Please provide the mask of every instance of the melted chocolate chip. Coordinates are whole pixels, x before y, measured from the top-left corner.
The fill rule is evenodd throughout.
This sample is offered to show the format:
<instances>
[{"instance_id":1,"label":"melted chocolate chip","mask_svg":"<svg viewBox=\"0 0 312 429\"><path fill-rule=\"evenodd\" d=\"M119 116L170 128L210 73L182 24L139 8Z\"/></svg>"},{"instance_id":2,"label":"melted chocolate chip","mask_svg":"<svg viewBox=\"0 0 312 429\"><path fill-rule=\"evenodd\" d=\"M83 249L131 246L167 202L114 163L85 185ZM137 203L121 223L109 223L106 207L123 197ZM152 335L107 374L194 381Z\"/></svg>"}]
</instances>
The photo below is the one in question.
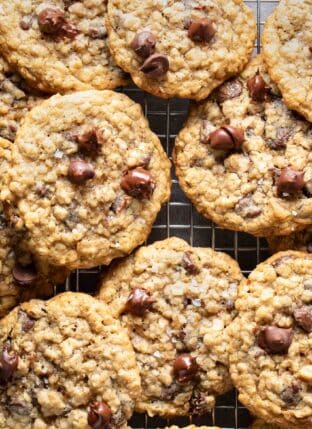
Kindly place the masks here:
<instances>
[{"instance_id":1,"label":"melted chocolate chip","mask_svg":"<svg viewBox=\"0 0 312 429\"><path fill-rule=\"evenodd\" d=\"M94 402L90 404L88 412L88 424L94 429L105 429L109 424L112 418L112 412L110 408L106 403L102 402Z\"/></svg>"},{"instance_id":2,"label":"melted chocolate chip","mask_svg":"<svg viewBox=\"0 0 312 429\"><path fill-rule=\"evenodd\" d=\"M247 86L251 97L254 101L261 102L265 101L265 100L270 89L267 85L265 81L258 71L254 77L250 78L247 82Z\"/></svg>"},{"instance_id":3,"label":"melted chocolate chip","mask_svg":"<svg viewBox=\"0 0 312 429\"><path fill-rule=\"evenodd\" d=\"M35 320L30 317L27 313L21 310L20 309L19 315L21 319L21 324L23 332L27 332L31 330L34 326L35 322Z\"/></svg>"},{"instance_id":4,"label":"melted chocolate chip","mask_svg":"<svg viewBox=\"0 0 312 429\"><path fill-rule=\"evenodd\" d=\"M298 404L300 402L301 398L300 391L300 387L298 383L294 383L289 387L285 388L280 394L281 399L289 406L294 406Z\"/></svg>"},{"instance_id":5,"label":"melted chocolate chip","mask_svg":"<svg viewBox=\"0 0 312 429\"><path fill-rule=\"evenodd\" d=\"M198 366L194 357L189 354L184 353L176 357L176 358L173 365L173 373L178 382L183 383L189 382L190 381L194 379L198 370Z\"/></svg>"},{"instance_id":6,"label":"melted chocolate chip","mask_svg":"<svg viewBox=\"0 0 312 429\"><path fill-rule=\"evenodd\" d=\"M125 311L140 317L144 316L145 313L150 310L155 300L151 298L150 294L145 289L141 288L135 288L129 296L125 306Z\"/></svg>"},{"instance_id":7,"label":"melted chocolate chip","mask_svg":"<svg viewBox=\"0 0 312 429\"><path fill-rule=\"evenodd\" d=\"M116 214L118 214L122 212L124 210L130 205L131 201L132 200L130 196L120 195L118 196L117 196L115 200L111 206L111 210Z\"/></svg>"},{"instance_id":8,"label":"melted chocolate chip","mask_svg":"<svg viewBox=\"0 0 312 429\"><path fill-rule=\"evenodd\" d=\"M103 142L100 133L93 127L88 127L79 134L75 136L75 140L77 141L78 145L80 151L89 154L96 154L99 150Z\"/></svg>"},{"instance_id":9,"label":"melted chocolate chip","mask_svg":"<svg viewBox=\"0 0 312 429\"><path fill-rule=\"evenodd\" d=\"M210 144L213 149L220 150L232 150L236 149L236 150L240 149L244 140L244 129L238 128L228 125L224 125L210 134Z\"/></svg>"},{"instance_id":10,"label":"melted chocolate chip","mask_svg":"<svg viewBox=\"0 0 312 429\"><path fill-rule=\"evenodd\" d=\"M188 28L188 36L191 40L195 42L208 43L211 41L216 32L216 29L214 24L210 19L206 18L203 18L195 21L191 21Z\"/></svg>"},{"instance_id":11,"label":"melted chocolate chip","mask_svg":"<svg viewBox=\"0 0 312 429\"><path fill-rule=\"evenodd\" d=\"M16 264L12 270L12 274L14 279L19 285L24 286L29 286L33 284L37 279L37 272L35 266L31 264L24 266L20 264Z\"/></svg>"},{"instance_id":12,"label":"melted chocolate chip","mask_svg":"<svg viewBox=\"0 0 312 429\"><path fill-rule=\"evenodd\" d=\"M148 171L141 167L136 168L131 170L124 174L121 180L120 185L124 192L134 198L139 199L150 199L153 192L155 188L155 182L149 171Z\"/></svg>"},{"instance_id":13,"label":"melted chocolate chip","mask_svg":"<svg viewBox=\"0 0 312 429\"><path fill-rule=\"evenodd\" d=\"M155 35L149 31L143 31L138 33L137 33L131 43L131 48L135 51L137 55L141 56L142 58L146 58L154 54L157 40Z\"/></svg>"},{"instance_id":14,"label":"melted chocolate chip","mask_svg":"<svg viewBox=\"0 0 312 429\"><path fill-rule=\"evenodd\" d=\"M247 218L252 219L257 217L262 213L262 209L254 203L253 198L251 195L249 195L245 197L241 198L235 208L236 213L237 213L244 218L249 219Z\"/></svg>"},{"instance_id":15,"label":"melted chocolate chip","mask_svg":"<svg viewBox=\"0 0 312 429\"><path fill-rule=\"evenodd\" d=\"M237 97L241 95L242 91L242 86L241 82L237 79L231 79L220 86L218 90L217 89L216 98L218 103L222 103L226 101Z\"/></svg>"},{"instance_id":16,"label":"melted chocolate chip","mask_svg":"<svg viewBox=\"0 0 312 429\"><path fill-rule=\"evenodd\" d=\"M298 308L294 310L294 317L298 325L307 332L312 332L312 305L303 306Z\"/></svg>"},{"instance_id":17,"label":"melted chocolate chip","mask_svg":"<svg viewBox=\"0 0 312 429\"><path fill-rule=\"evenodd\" d=\"M58 34L62 28L65 22L65 15L63 11L59 9L51 8L46 8L41 11L38 16L38 23L40 31L45 34L52 35Z\"/></svg>"},{"instance_id":18,"label":"melted chocolate chip","mask_svg":"<svg viewBox=\"0 0 312 429\"><path fill-rule=\"evenodd\" d=\"M76 26L75 25L75 24L69 21L66 21L62 26L61 30L59 34L60 37L71 39L73 40L80 32Z\"/></svg>"},{"instance_id":19,"label":"melted chocolate chip","mask_svg":"<svg viewBox=\"0 0 312 429\"><path fill-rule=\"evenodd\" d=\"M192 253L188 251L183 254L182 263L183 266L188 273L192 275L196 275L199 274L200 270L199 269L196 265L192 259Z\"/></svg>"},{"instance_id":20,"label":"melted chocolate chip","mask_svg":"<svg viewBox=\"0 0 312 429\"><path fill-rule=\"evenodd\" d=\"M6 384L12 377L17 368L18 364L18 356L16 352L12 350L11 344L7 342L3 347L2 352L0 356L0 384Z\"/></svg>"},{"instance_id":21,"label":"melted chocolate chip","mask_svg":"<svg viewBox=\"0 0 312 429\"><path fill-rule=\"evenodd\" d=\"M305 184L304 179L304 173L296 170L291 167L287 167L282 169L280 175L277 180L276 184L277 188L277 193L280 198L291 198L297 195L301 191L303 190Z\"/></svg>"},{"instance_id":22,"label":"melted chocolate chip","mask_svg":"<svg viewBox=\"0 0 312 429\"><path fill-rule=\"evenodd\" d=\"M286 144L292 135L292 130L288 127L279 127L277 130L275 140L271 139L268 141L268 145L270 149L277 150L281 150L286 148Z\"/></svg>"},{"instance_id":23,"label":"melted chocolate chip","mask_svg":"<svg viewBox=\"0 0 312 429\"><path fill-rule=\"evenodd\" d=\"M280 328L276 326L269 326L260 330L257 336L257 341L260 348L264 349L267 353L272 354L286 354L292 342L293 335L293 331L291 328L289 329Z\"/></svg>"},{"instance_id":24,"label":"melted chocolate chip","mask_svg":"<svg viewBox=\"0 0 312 429\"><path fill-rule=\"evenodd\" d=\"M146 59L140 69L147 77L153 79L157 79L163 77L168 72L169 68L169 61L167 56L163 54L161 54L155 53Z\"/></svg>"},{"instance_id":25,"label":"melted chocolate chip","mask_svg":"<svg viewBox=\"0 0 312 429\"><path fill-rule=\"evenodd\" d=\"M92 166L84 161L80 159L71 160L68 170L67 178L74 184L81 185L94 178L95 176L95 172Z\"/></svg>"}]
</instances>

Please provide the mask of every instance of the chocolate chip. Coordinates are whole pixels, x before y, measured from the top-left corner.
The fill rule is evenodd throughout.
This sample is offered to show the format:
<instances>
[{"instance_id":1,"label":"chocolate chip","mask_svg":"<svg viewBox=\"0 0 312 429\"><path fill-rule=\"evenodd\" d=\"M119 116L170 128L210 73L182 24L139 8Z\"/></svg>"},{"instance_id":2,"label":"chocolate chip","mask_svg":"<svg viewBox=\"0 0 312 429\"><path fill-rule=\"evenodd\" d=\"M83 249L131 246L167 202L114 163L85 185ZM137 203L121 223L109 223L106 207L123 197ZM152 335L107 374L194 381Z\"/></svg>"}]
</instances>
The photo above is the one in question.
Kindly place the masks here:
<instances>
[{"instance_id":1,"label":"chocolate chip","mask_svg":"<svg viewBox=\"0 0 312 429\"><path fill-rule=\"evenodd\" d=\"M267 85L265 81L258 71L254 77L250 78L247 82L247 86L251 97L254 101L261 102L265 101L266 98L270 89Z\"/></svg>"},{"instance_id":2,"label":"chocolate chip","mask_svg":"<svg viewBox=\"0 0 312 429\"><path fill-rule=\"evenodd\" d=\"M207 43L211 41L216 32L216 29L214 24L210 19L206 18L203 18L195 21L191 21L188 30L188 36L192 41L197 42Z\"/></svg>"},{"instance_id":3,"label":"chocolate chip","mask_svg":"<svg viewBox=\"0 0 312 429\"><path fill-rule=\"evenodd\" d=\"M193 380L198 370L198 366L194 357L189 354L184 353L176 357L176 358L173 365L173 373L176 379L181 383L185 383L190 381Z\"/></svg>"},{"instance_id":4,"label":"chocolate chip","mask_svg":"<svg viewBox=\"0 0 312 429\"><path fill-rule=\"evenodd\" d=\"M312 307L311 305L309 306L303 306L298 308L294 310L294 317L298 325L307 332L312 332Z\"/></svg>"},{"instance_id":5,"label":"chocolate chip","mask_svg":"<svg viewBox=\"0 0 312 429\"><path fill-rule=\"evenodd\" d=\"M37 278L37 272L35 266L31 264L24 266L18 263L17 263L12 270L12 275L14 279L19 285L24 286L28 286L33 285Z\"/></svg>"},{"instance_id":6,"label":"chocolate chip","mask_svg":"<svg viewBox=\"0 0 312 429\"><path fill-rule=\"evenodd\" d=\"M145 313L150 310L155 300L151 298L150 294L145 289L141 288L134 288L130 295L129 296L125 306L125 311L140 317L144 316Z\"/></svg>"},{"instance_id":7,"label":"chocolate chip","mask_svg":"<svg viewBox=\"0 0 312 429\"><path fill-rule=\"evenodd\" d=\"M251 195L241 198L235 207L236 214L237 213L244 218L251 218L249 219L255 218L261 214L262 213L262 209L255 204Z\"/></svg>"},{"instance_id":8,"label":"chocolate chip","mask_svg":"<svg viewBox=\"0 0 312 429\"><path fill-rule=\"evenodd\" d=\"M27 15L29 16L24 16L20 21L20 28L25 31L27 31L31 28L33 19L33 15Z\"/></svg>"},{"instance_id":9,"label":"chocolate chip","mask_svg":"<svg viewBox=\"0 0 312 429\"><path fill-rule=\"evenodd\" d=\"M88 424L94 429L105 429L109 424L112 418L112 412L110 408L106 403L101 401L102 402L94 402L90 404L88 412Z\"/></svg>"},{"instance_id":10,"label":"chocolate chip","mask_svg":"<svg viewBox=\"0 0 312 429\"><path fill-rule=\"evenodd\" d=\"M281 150L286 148L286 144L292 135L292 130L288 127L279 127L277 130L276 137L273 141L273 139L268 140L268 145L270 149L277 150Z\"/></svg>"},{"instance_id":11,"label":"chocolate chip","mask_svg":"<svg viewBox=\"0 0 312 429\"><path fill-rule=\"evenodd\" d=\"M68 38L73 40L80 32L76 26L72 22L68 21L66 21L62 26L60 31L59 34L60 37Z\"/></svg>"},{"instance_id":12,"label":"chocolate chip","mask_svg":"<svg viewBox=\"0 0 312 429\"><path fill-rule=\"evenodd\" d=\"M218 90L217 89L216 98L218 103L222 103L226 101L237 97L241 95L242 91L242 86L241 82L237 79L231 79L220 86Z\"/></svg>"},{"instance_id":13,"label":"chocolate chip","mask_svg":"<svg viewBox=\"0 0 312 429\"><path fill-rule=\"evenodd\" d=\"M122 212L124 210L130 205L131 201L132 200L130 196L120 195L118 196L117 196L115 200L111 206L111 210L116 214L118 214Z\"/></svg>"},{"instance_id":14,"label":"chocolate chip","mask_svg":"<svg viewBox=\"0 0 312 429\"><path fill-rule=\"evenodd\" d=\"M141 167L137 167L137 168L130 170L124 174L121 180L120 185L124 192L129 195L137 199L150 199L151 196L155 188L155 182L149 171L148 171Z\"/></svg>"},{"instance_id":15,"label":"chocolate chip","mask_svg":"<svg viewBox=\"0 0 312 429\"><path fill-rule=\"evenodd\" d=\"M289 387L285 388L280 394L281 399L289 406L293 406L298 404L300 402L301 398L300 391L300 387L298 383L294 383Z\"/></svg>"},{"instance_id":16,"label":"chocolate chip","mask_svg":"<svg viewBox=\"0 0 312 429\"><path fill-rule=\"evenodd\" d=\"M30 317L26 312L20 310L19 313L20 319L21 317L21 323L22 329L24 332L28 332L29 331L34 327L35 321L35 320Z\"/></svg>"},{"instance_id":17,"label":"chocolate chip","mask_svg":"<svg viewBox=\"0 0 312 429\"><path fill-rule=\"evenodd\" d=\"M93 179L95 176L95 172L92 166L84 161L80 159L76 159L71 161L68 170L68 175L67 173L68 178L72 183L80 185L85 183L89 180Z\"/></svg>"},{"instance_id":18,"label":"chocolate chip","mask_svg":"<svg viewBox=\"0 0 312 429\"><path fill-rule=\"evenodd\" d=\"M51 8L46 8L41 11L38 16L38 23L40 31L45 34L53 35L58 33L62 28L65 22L65 15L63 11L59 9Z\"/></svg>"},{"instance_id":19,"label":"chocolate chip","mask_svg":"<svg viewBox=\"0 0 312 429\"><path fill-rule=\"evenodd\" d=\"M75 135L75 139L78 144L79 150L86 153L90 154L94 154L98 152L103 142L103 141L100 134L94 127L90 126L85 129L79 134Z\"/></svg>"},{"instance_id":20,"label":"chocolate chip","mask_svg":"<svg viewBox=\"0 0 312 429\"><path fill-rule=\"evenodd\" d=\"M282 198L287 198L296 196L299 192L303 190L305 184L304 179L304 173L296 170L291 167L287 167L282 169L279 177L278 178L276 183L278 196Z\"/></svg>"},{"instance_id":21,"label":"chocolate chip","mask_svg":"<svg viewBox=\"0 0 312 429\"><path fill-rule=\"evenodd\" d=\"M220 150L229 150L236 149L236 150L240 149L244 140L244 130L242 129L227 125L224 125L210 134L210 144L213 149Z\"/></svg>"},{"instance_id":22,"label":"chocolate chip","mask_svg":"<svg viewBox=\"0 0 312 429\"><path fill-rule=\"evenodd\" d=\"M12 350L11 344L8 341L3 347L2 352L0 356L0 384L4 384L8 382L12 377L17 368L18 364L18 356L16 352Z\"/></svg>"},{"instance_id":23,"label":"chocolate chip","mask_svg":"<svg viewBox=\"0 0 312 429\"><path fill-rule=\"evenodd\" d=\"M146 58L154 54L156 45L156 36L152 33L149 31L143 31L138 33L137 33L131 43L131 47L136 53L138 55L144 58Z\"/></svg>"},{"instance_id":24,"label":"chocolate chip","mask_svg":"<svg viewBox=\"0 0 312 429\"><path fill-rule=\"evenodd\" d=\"M196 265L192 259L192 253L188 251L187 251L183 254L182 263L182 264L185 269L188 273L192 275L196 275L199 274L200 270L199 269Z\"/></svg>"},{"instance_id":25,"label":"chocolate chip","mask_svg":"<svg viewBox=\"0 0 312 429\"><path fill-rule=\"evenodd\" d=\"M163 77L168 72L169 68L169 61L167 56L163 54L161 54L155 53L146 59L140 69L148 78L157 79Z\"/></svg>"},{"instance_id":26,"label":"chocolate chip","mask_svg":"<svg viewBox=\"0 0 312 429\"><path fill-rule=\"evenodd\" d=\"M292 342L293 335L293 331L291 328L289 329L280 328L275 326L269 326L260 330L257 336L257 341L260 348L264 349L267 353L272 354L286 354Z\"/></svg>"}]
</instances>

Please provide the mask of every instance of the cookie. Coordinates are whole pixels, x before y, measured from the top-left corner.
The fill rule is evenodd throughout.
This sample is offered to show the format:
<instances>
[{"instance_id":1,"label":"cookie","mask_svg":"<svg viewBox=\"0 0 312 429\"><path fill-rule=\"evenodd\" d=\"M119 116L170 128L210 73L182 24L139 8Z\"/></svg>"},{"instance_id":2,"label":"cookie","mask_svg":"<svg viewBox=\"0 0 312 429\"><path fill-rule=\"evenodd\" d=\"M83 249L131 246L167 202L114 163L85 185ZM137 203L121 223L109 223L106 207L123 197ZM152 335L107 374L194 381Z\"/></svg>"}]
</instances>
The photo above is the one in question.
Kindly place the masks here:
<instances>
[{"instance_id":1,"label":"cookie","mask_svg":"<svg viewBox=\"0 0 312 429\"><path fill-rule=\"evenodd\" d=\"M170 197L170 164L156 135L151 132L140 106L124 95L108 91L86 91L63 96L54 96L29 112L18 132L12 151L12 165L7 174L8 188L2 189L1 198L13 207L16 228L26 227L30 247L42 258L52 264L66 266L71 269L92 267L101 264L109 264L113 258L126 255L146 239L162 204Z\"/></svg>"},{"instance_id":2,"label":"cookie","mask_svg":"<svg viewBox=\"0 0 312 429\"><path fill-rule=\"evenodd\" d=\"M47 301L33 300L18 307L0 321L0 355L2 366L0 373L1 384L0 419L0 427L7 429L45 429L68 428L86 429L103 427L120 428L127 427L126 421L132 414L135 399L140 395L140 383L139 372L128 336L117 320L113 319L105 305L89 295L67 292Z\"/></svg>"},{"instance_id":3,"label":"cookie","mask_svg":"<svg viewBox=\"0 0 312 429\"><path fill-rule=\"evenodd\" d=\"M271 237L267 239L271 252L274 253L281 251L290 250L295 250L307 252L312 254L312 227L308 227L308 228L302 231L283 237L275 236L277 237Z\"/></svg>"},{"instance_id":4,"label":"cookie","mask_svg":"<svg viewBox=\"0 0 312 429\"><path fill-rule=\"evenodd\" d=\"M52 296L54 291L54 285L64 282L69 272L63 267L55 267L50 265L31 254L28 248L28 244L23 232L16 233L5 217L4 208L0 202L0 318L6 314L15 306L19 303L34 298L47 298ZM11 142L5 140L0 137L0 177L2 178L9 167Z\"/></svg>"},{"instance_id":5,"label":"cookie","mask_svg":"<svg viewBox=\"0 0 312 429\"><path fill-rule=\"evenodd\" d=\"M129 83L125 73L117 67L109 53L107 42L107 31L105 25L105 18L107 11L107 1L91 0L51 0L44 2L37 0L26 2L19 0L14 0L7 2L2 2L0 9L0 34L1 50L10 64L14 66L32 85L41 90L54 93L59 92L61 93L89 89L110 89Z\"/></svg>"},{"instance_id":6,"label":"cookie","mask_svg":"<svg viewBox=\"0 0 312 429\"><path fill-rule=\"evenodd\" d=\"M180 133L176 140L174 155L176 171L181 187L197 208L199 212L224 228L250 233L257 236L285 235L301 229L312 222L312 158L310 148L312 144L312 125L286 108L277 89L269 79L261 55L254 59L240 76L227 82L220 87L206 101L192 107L185 127Z\"/></svg>"},{"instance_id":7,"label":"cookie","mask_svg":"<svg viewBox=\"0 0 312 429\"><path fill-rule=\"evenodd\" d=\"M264 57L267 64L270 75L280 88L284 99L289 108L297 111L307 119L312 122L312 112L311 108L312 100L312 37L311 33L312 23L312 4L310 0L281 0L273 13L266 21L264 28L262 40Z\"/></svg>"},{"instance_id":8,"label":"cookie","mask_svg":"<svg viewBox=\"0 0 312 429\"><path fill-rule=\"evenodd\" d=\"M130 74L137 86L157 96L165 98L182 97L199 100L208 96L213 89L230 77L240 72L249 60L256 36L256 24L251 10L240 0L215 0L207 2L206 0L183 1L141 0L109 0L107 22L110 49L118 65Z\"/></svg>"},{"instance_id":9,"label":"cookie","mask_svg":"<svg viewBox=\"0 0 312 429\"><path fill-rule=\"evenodd\" d=\"M159 415L167 417L178 415L203 414L211 410L215 403L215 397L228 391L232 386L228 370L228 327L235 315L234 304L238 283L242 280L242 275L236 262L227 255L208 248L193 248L184 241L177 238L170 238L139 249L135 254L120 262L105 275L99 293L99 298L108 304L113 314L121 319L123 325L127 327L141 372L142 386L143 393L136 404L136 411L147 412L150 416Z\"/></svg>"},{"instance_id":10,"label":"cookie","mask_svg":"<svg viewBox=\"0 0 312 429\"><path fill-rule=\"evenodd\" d=\"M219 428L214 426L214 427L203 426L189 425L190 426L186 426L182 429L197 429L195 428L200 429L221 429ZM180 429L180 427L178 426L170 426L166 428L164 429Z\"/></svg>"},{"instance_id":11,"label":"cookie","mask_svg":"<svg viewBox=\"0 0 312 429\"><path fill-rule=\"evenodd\" d=\"M311 358L312 334L312 256L302 252L289 251L278 253L257 267L240 285L236 302L237 317L229 328L230 342L229 349L231 377L239 392L239 400L256 416L274 424L290 429L306 429L312 427L311 391L312 371Z\"/></svg>"},{"instance_id":12,"label":"cookie","mask_svg":"<svg viewBox=\"0 0 312 429\"><path fill-rule=\"evenodd\" d=\"M0 57L0 137L13 141L14 141L17 130L26 113L43 99L44 95L31 89L20 75L12 70L4 58Z\"/></svg>"},{"instance_id":13,"label":"cookie","mask_svg":"<svg viewBox=\"0 0 312 429\"><path fill-rule=\"evenodd\" d=\"M250 427L250 429L278 429L278 426L277 426L273 424L267 423L259 419L256 419Z\"/></svg>"}]
</instances>

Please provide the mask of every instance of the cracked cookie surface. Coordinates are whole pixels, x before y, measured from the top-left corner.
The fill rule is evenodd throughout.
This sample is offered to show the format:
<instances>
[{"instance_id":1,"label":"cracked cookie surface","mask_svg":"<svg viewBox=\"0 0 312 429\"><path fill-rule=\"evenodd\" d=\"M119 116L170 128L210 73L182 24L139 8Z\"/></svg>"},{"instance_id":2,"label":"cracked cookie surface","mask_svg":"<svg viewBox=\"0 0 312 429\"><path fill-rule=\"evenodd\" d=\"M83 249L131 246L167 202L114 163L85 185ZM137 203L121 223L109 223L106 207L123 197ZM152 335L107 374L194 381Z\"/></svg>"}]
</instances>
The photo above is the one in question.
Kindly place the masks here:
<instances>
[{"instance_id":1,"label":"cracked cookie surface","mask_svg":"<svg viewBox=\"0 0 312 429\"><path fill-rule=\"evenodd\" d=\"M240 72L248 61L252 51L256 33L256 24L251 10L240 0L172 0L142 0L110 0L108 4L108 20L109 44L112 54L120 66L131 75L135 83L141 88L157 96L166 98L175 97L182 97L200 100L208 96L213 89L230 77ZM134 42L135 37L145 31L144 39L142 35Z\"/></svg>"},{"instance_id":2,"label":"cracked cookie surface","mask_svg":"<svg viewBox=\"0 0 312 429\"><path fill-rule=\"evenodd\" d=\"M146 239L161 206L170 196L170 164L156 135L151 132L140 106L124 95L108 91L85 91L63 96L54 96L30 112L26 117L12 148L12 165L7 174L7 186L1 191L1 199L9 203L17 219L15 223L16 228L26 227L30 247L41 257L53 264L66 266L71 269L107 264L114 258L126 255Z\"/></svg>"},{"instance_id":3,"label":"cracked cookie surface","mask_svg":"<svg viewBox=\"0 0 312 429\"><path fill-rule=\"evenodd\" d=\"M224 84L219 88L205 101L192 107L185 127L176 139L174 158L178 178L183 190L202 214L224 228L247 232L258 236L285 235L298 230L311 223L312 205L312 157L311 153L312 141L312 125L288 109L283 102L278 90L269 79L261 55L254 59L239 77Z\"/></svg>"},{"instance_id":4,"label":"cracked cookie surface","mask_svg":"<svg viewBox=\"0 0 312 429\"><path fill-rule=\"evenodd\" d=\"M259 265L239 286L236 307L238 316L229 328L230 340L230 371L233 381L239 392L239 400L255 415L265 420L289 429L305 429L311 426L312 422L311 396L312 366L311 356L312 330L312 256L302 252L288 251L278 253Z\"/></svg>"},{"instance_id":5,"label":"cracked cookie surface","mask_svg":"<svg viewBox=\"0 0 312 429\"><path fill-rule=\"evenodd\" d=\"M107 32L105 24L105 18L107 11L107 0L51 0L47 1L33 0L25 1L13 0L6 2L2 2L0 9L0 32L1 50L10 64L17 68L23 76L34 86L38 89L54 93L90 89L111 89L128 83L125 73L116 66L109 52L107 44Z\"/></svg>"},{"instance_id":6,"label":"cracked cookie surface","mask_svg":"<svg viewBox=\"0 0 312 429\"><path fill-rule=\"evenodd\" d=\"M1 371L2 383L0 387L1 396L0 405L0 427L7 429L62 429L88 429L96 426L93 420L101 419L97 413L93 419L96 410L103 409L107 412L100 415L109 426L115 428L127 427L126 422L131 416L135 400L140 394L140 377L133 350L126 332L117 320L112 318L106 306L89 295L68 292L57 296L49 301L32 300L19 306L0 322L0 350L1 362L7 361L6 371Z\"/></svg>"},{"instance_id":7,"label":"cracked cookie surface","mask_svg":"<svg viewBox=\"0 0 312 429\"><path fill-rule=\"evenodd\" d=\"M308 119L307 120L312 121L312 112L311 108L312 100L312 36L311 32L312 24L312 5L311 0L281 0L273 13L267 20L265 24L262 38L264 57L268 67L270 75L280 88L284 99L289 108L297 111Z\"/></svg>"},{"instance_id":8,"label":"cracked cookie surface","mask_svg":"<svg viewBox=\"0 0 312 429\"><path fill-rule=\"evenodd\" d=\"M227 255L208 248L193 248L184 241L177 238L170 238L139 249L135 254L120 262L105 275L100 289L99 296L121 320L123 325L127 327L140 369L142 381L142 395L136 404L136 411L145 412L152 416L156 415L169 416L207 413L214 405L216 396L224 393L232 387L228 370L228 327L235 315L234 306L237 286L243 277L237 263Z\"/></svg>"}]
</instances>

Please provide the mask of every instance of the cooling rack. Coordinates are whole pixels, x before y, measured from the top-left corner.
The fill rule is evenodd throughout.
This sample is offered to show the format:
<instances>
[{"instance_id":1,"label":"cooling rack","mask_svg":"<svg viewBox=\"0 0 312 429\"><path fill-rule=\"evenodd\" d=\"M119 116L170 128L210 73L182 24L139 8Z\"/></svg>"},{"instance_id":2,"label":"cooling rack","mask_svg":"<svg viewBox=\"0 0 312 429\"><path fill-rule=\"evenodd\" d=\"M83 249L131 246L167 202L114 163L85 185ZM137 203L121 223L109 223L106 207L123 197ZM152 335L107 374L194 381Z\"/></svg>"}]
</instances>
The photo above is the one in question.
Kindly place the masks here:
<instances>
[{"instance_id":1,"label":"cooling rack","mask_svg":"<svg viewBox=\"0 0 312 429\"><path fill-rule=\"evenodd\" d=\"M267 245L265 240L255 238L246 234L223 230L201 216L182 192L172 170L172 194L170 202L163 207L157 219L147 242L148 243L174 236L184 239L194 246L210 247L227 253L238 261L244 274L248 275L257 264L268 257ZM164 100L152 96L134 87L129 87L121 90L141 105L153 131L158 135L169 157L171 156L175 138L182 127L187 115L189 101L180 99ZM151 418L144 414L135 414L129 423L130 427L137 429L145 429L163 427L174 424L182 427L191 423L209 426L214 425L229 429L246 429L252 420L248 412L237 399L237 392L234 390L218 399L215 407L210 414L194 418L185 417L166 420L155 417ZM93 293L96 289L97 279L101 271L101 267L90 270L78 270L72 273L65 285L56 289L55 294L67 290ZM258 0L253 0L245 2L253 11L257 21L258 30L255 52L261 52L261 35L263 24L266 18L274 9L278 1Z\"/></svg>"}]
</instances>

